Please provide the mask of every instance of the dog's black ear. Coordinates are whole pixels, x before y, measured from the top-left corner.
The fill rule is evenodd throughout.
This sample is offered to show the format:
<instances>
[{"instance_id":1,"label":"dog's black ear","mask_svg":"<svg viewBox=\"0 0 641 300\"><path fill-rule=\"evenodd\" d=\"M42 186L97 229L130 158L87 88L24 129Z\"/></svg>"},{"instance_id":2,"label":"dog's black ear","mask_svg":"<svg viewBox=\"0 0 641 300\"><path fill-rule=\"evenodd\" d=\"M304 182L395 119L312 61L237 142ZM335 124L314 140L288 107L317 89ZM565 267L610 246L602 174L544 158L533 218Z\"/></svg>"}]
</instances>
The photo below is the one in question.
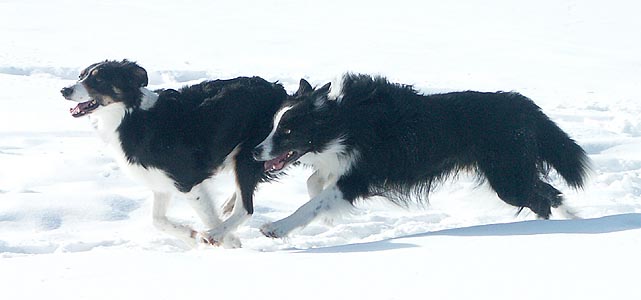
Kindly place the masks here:
<instances>
[{"instance_id":1,"label":"dog's black ear","mask_svg":"<svg viewBox=\"0 0 641 300\"><path fill-rule=\"evenodd\" d=\"M134 74L138 84L140 87L144 87L148 85L148 77L147 73L145 69L141 67L136 64L133 65L135 65Z\"/></svg>"},{"instance_id":2,"label":"dog's black ear","mask_svg":"<svg viewBox=\"0 0 641 300\"><path fill-rule=\"evenodd\" d=\"M330 88L331 86L331 82L330 82L315 90L315 92L323 94L329 93Z\"/></svg>"},{"instance_id":3,"label":"dog's black ear","mask_svg":"<svg viewBox=\"0 0 641 300\"><path fill-rule=\"evenodd\" d=\"M327 83L321 87L314 90L312 98L314 99L314 107L317 109L324 107L328 100L328 95L331 85L331 83Z\"/></svg>"},{"instance_id":4,"label":"dog's black ear","mask_svg":"<svg viewBox=\"0 0 641 300\"><path fill-rule=\"evenodd\" d=\"M125 60L124 59L123 64L124 62L127 66L133 77L133 83L139 87L144 87L148 85L148 76L146 70L138 65L134 62L132 62Z\"/></svg>"},{"instance_id":5,"label":"dog's black ear","mask_svg":"<svg viewBox=\"0 0 641 300\"><path fill-rule=\"evenodd\" d=\"M294 93L294 96L300 96L308 94L314 91L311 85L305 79L301 79L300 81L298 90Z\"/></svg>"}]
</instances>

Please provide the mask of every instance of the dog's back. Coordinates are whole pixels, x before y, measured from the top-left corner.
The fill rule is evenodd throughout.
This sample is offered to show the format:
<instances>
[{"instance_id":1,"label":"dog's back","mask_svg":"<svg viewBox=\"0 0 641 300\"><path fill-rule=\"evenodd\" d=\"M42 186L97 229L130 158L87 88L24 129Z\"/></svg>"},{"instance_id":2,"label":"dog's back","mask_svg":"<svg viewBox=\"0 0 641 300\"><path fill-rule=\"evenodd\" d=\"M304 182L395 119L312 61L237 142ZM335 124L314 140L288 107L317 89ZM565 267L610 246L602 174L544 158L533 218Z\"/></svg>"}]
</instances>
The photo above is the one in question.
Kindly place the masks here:
<instances>
[{"instance_id":1,"label":"dog's back","mask_svg":"<svg viewBox=\"0 0 641 300\"><path fill-rule=\"evenodd\" d=\"M340 208L342 203L378 195L400 204L417 199L423 201L434 185L461 171L472 171L488 182L502 200L521 209L528 208L542 218L550 218L552 207L559 207L563 200L561 192L545 181L551 168L555 168L571 187L578 188L583 187L588 169L588 159L584 151L555 124L529 99L517 93L498 93L464 92L429 95L420 95L411 86L389 83L386 78L347 74L337 90L330 91L330 84L314 90L304 79L292 100L286 103L275 119L271 133L255 150L255 157L266 161L266 165L280 169L299 157L301 162L312 165L317 170L308 180L308 188L312 199L292 215L262 228L264 234L271 237L279 237L323 214Z\"/></svg>"},{"instance_id":2,"label":"dog's back","mask_svg":"<svg viewBox=\"0 0 641 300\"><path fill-rule=\"evenodd\" d=\"M236 79L209 81L175 90L171 89L159 91L158 99L153 107L147 110L135 110L131 116L124 119L121 125L121 139L128 141L122 145L126 153L133 153L137 162L143 165L159 166L164 170L169 170L186 191L210 175L239 144L250 149L266 136L269 130L268 126L272 116L287 95L282 86L273 84L257 77L240 77Z\"/></svg>"},{"instance_id":3,"label":"dog's back","mask_svg":"<svg viewBox=\"0 0 641 300\"><path fill-rule=\"evenodd\" d=\"M518 207L529 207L540 216L546 218L550 216L550 208L561 204L560 192L541 180L547 175L550 166L554 167L570 186L578 188L583 186L588 168L588 159L584 151L555 124L529 99L517 93L504 93L459 92L424 96L415 92L411 87L388 83L384 78L373 78L361 76L346 77L338 110L347 124L349 142L358 152L360 158L347 176L354 177L350 182L367 182L367 188L362 186L358 196L384 195L394 200L405 201L418 191L422 199L435 183L460 170L473 170L484 176L503 200ZM354 189L350 183L346 188Z\"/></svg>"}]
</instances>

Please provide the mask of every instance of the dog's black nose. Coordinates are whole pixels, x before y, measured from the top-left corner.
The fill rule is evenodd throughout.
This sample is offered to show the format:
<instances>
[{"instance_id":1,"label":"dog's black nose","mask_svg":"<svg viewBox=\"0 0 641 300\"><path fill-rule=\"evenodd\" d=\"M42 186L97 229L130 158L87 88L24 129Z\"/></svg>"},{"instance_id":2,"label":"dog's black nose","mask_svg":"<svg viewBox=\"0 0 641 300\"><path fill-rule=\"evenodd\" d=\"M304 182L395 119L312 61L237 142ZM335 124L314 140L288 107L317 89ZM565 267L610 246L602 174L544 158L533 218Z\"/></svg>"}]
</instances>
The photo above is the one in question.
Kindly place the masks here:
<instances>
[{"instance_id":1,"label":"dog's black nose","mask_svg":"<svg viewBox=\"0 0 641 300\"><path fill-rule=\"evenodd\" d=\"M74 88L66 87L61 90L62 97L69 98L73 93L73 89Z\"/></svg>"},{"instance_id":2,"label":"dog's black nose","mask_svg":"<svg viewBox=\"0 0 641 300\"><path fill-rule=\"evenodd\" d=\"M263 147L264 146L260 145L253 149L252 154L253 158L258 161L259 161L263 151Z\"/></svg>"}]
</instances>

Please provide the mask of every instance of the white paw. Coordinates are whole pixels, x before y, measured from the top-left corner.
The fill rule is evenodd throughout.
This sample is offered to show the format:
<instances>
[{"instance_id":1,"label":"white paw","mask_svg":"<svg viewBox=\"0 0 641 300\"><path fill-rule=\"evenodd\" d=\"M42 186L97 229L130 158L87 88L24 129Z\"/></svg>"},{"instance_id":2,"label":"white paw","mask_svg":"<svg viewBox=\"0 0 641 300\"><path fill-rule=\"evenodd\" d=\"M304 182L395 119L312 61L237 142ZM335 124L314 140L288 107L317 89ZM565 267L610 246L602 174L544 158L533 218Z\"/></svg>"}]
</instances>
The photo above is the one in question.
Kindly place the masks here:
<instances>
[{"instance_id":1,"label":"white paw","mask_svg":"<svg viewBox=\"0 0 641 300\"><path fill-rule=\"evenodd\" d=\"M191 230L191 234L188 236L177 235L176 238L178 238L191 248L197 248L204 243L207 243L202 233L196 232L198 231Z\"/></svg>"},{"instance_id":2,"label":"white paw","mask_svg":"<svg viewBox=\"0 0 641 300\"><path fill-rule=\"evenodd\" d=\"M232 233L227 232L222 230L217 230L216 228L206 232L202 234L204 242L213 246L221 246L228 249L235 248L240 248L242 245L239 238Z\"/></svg>"},{"instance_id":3,"label":"white paw","mask_svg":"<svg viewBox=\"0 0 641 300\"><path fill-rule=\"evenodd\" d=\"M196 232L196 233L193 239L192 238L194 245L195 243L194 247L204 244L210 244L206 233L200 232Z\"/></svg>"},{"instance_id":4,"label":"white paw","mask_svg":"<svg viewBox=\"0 0 641 300\"><path fill-rule=\"evenodd\" d=\"M260 229L261 233L267 237L274 238L280 238L285 237L288 233L288 231L287 231L280 226L278 226L278 222L273 222L275 223L267 223L263 225Z\"/></svg>"},{"instance_id":5,"label":"white paw","mask_svg":"<svg viewBox=\"0 0 641 300\"><path fill-rule=\"evenodd\" d=\"M197 236L195 237L180 238L180 240L181 240L191 248L196 248L204 242L202 239Z\"/></svg>"},{"instance_id":6,"label":"white paw","mask_svg":"<svg viewBox=\"0 0 641 300\"><path fill-rule=\"evenodd\" d=\"M241 242L239 238L233 234L228 234L223 238L223 242L222 244L223 248L230 249L241 248L242 246Z\"/></svg>"}]
</instances>

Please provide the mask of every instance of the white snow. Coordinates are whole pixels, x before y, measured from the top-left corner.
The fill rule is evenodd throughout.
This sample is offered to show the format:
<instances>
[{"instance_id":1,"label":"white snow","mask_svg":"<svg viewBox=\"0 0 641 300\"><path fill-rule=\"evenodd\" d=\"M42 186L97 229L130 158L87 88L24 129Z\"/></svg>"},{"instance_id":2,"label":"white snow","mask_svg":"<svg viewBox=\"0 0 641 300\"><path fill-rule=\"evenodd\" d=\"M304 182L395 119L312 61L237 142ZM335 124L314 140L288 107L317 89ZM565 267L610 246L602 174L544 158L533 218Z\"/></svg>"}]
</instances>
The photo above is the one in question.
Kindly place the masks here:
<instances>
[{"instance_id":1,"label":"white snow","mask_svg":"<svg viewBox=\"0 0 641 300\"><path fill-rule=\"evenodd\" d=\"M0 220L0 299L328 299L641 299L637 273L641 268L641 101L637 90L641 84L640 4L634 1L548 0L526 2L502 0L480 1L296 1L197 1L68 0L62 1L0 0ZM566 194L567 203L583 220L537 220L531 212L515 216L515 209L502 203L489 189L464 176L439 188L431 197L429 206L404 210L377 200L361 205L353 215L331 220L332 226L318 221L282 240L265 239L258 230L262 224L287 216L308 199L304 181L311 171L297 168L282 182L263 185L257 193L255 215L237 232L245 248L232 250L204 247L192 251L178 240L158 232L151 224L150 192L124 175L86 120L72 118L67 111L73 104L62 99L58 90L74 82L81 69L100 60L126 58L137 61L149 71L151 88L177 87L207 79L254 75L281 82L292 93L302 76L314 84L324 84L346 71L382 74L397 82L413 84L423 92L459 90L515 90L535 100L545 112L585 148L594 162L594 171L585 191L570 191L556 175L552 180ZM188 205L176 198L170 209L171 217L201 229L200 224ZM211 187L222 203L235 187L226 177Z\"/></svg>"}]
</instances>

